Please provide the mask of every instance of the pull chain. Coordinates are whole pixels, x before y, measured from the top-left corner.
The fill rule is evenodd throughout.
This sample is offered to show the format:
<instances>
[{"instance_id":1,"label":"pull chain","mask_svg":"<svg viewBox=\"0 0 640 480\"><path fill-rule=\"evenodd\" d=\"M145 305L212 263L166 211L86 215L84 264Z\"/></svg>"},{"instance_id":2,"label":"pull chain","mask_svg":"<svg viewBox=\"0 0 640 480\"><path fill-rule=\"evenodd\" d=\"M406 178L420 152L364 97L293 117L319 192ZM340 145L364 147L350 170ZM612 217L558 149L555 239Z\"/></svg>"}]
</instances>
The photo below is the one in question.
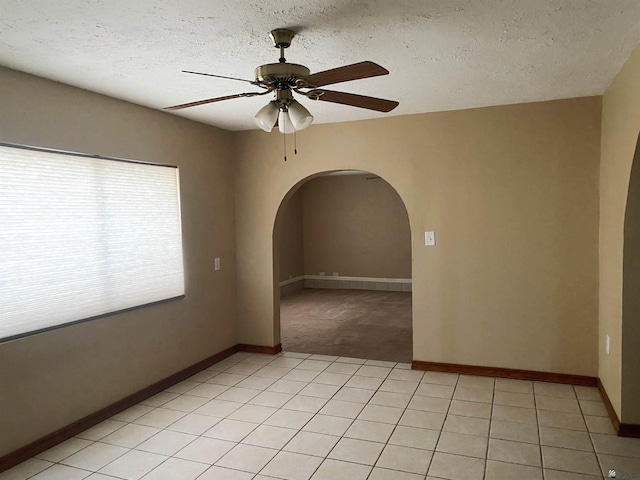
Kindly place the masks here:
<instances>
[{"instance_id":1,"label":"pull chain","mask_svg":"<svg viewBox=\"0 0 640 480\"><path fill-rule=\"evenodd\" d=\"M283 143L284 155L284 159L285 163L287 161L286 150L286 134L283 133L282 135L283 137Z\"/></svg>"},{"instance_id":2,"label":"pull chain","mask_svg":"<svg viewBox=\"0 0 640 480\"><path fill-rule=\"evenodd\" d=\"M298 131L294 130L294 155L297 155L297 132Z\"/></svg>"}]
</instances>

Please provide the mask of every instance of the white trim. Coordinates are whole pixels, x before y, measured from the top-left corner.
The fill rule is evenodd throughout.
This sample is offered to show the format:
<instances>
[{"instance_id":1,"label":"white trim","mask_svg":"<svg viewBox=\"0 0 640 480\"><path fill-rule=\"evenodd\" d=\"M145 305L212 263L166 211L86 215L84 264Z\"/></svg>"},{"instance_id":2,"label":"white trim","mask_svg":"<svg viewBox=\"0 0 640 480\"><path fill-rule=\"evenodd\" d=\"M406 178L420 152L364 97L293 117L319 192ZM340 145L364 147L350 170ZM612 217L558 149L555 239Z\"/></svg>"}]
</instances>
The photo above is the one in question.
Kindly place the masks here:
<instances>
[{"instance_id":1,"label":"white trim","mask_svg":"<svg viewBox=\"0 0 640 480\"><path fill-rule=\"evenodd\" d=\"M413 279L391 278L361 277L339 276L315 275L300 275L280 282L279 286L285 286L303 280L323 280L346 281L356 281L378 283L392 283L411 284Z\"/></svg>"},{"instance_id":2,"label":"white trim","mask_svg":"<svg viewBox=\"0 0 640 480\"><path fill-rule=\"evenodd\" d=\"M280 284L279 284L281 287L284 286L301 281L303 281L305 280L305 276L304 275L300 275L280 282Z\"/></svg>"}]
</instances>

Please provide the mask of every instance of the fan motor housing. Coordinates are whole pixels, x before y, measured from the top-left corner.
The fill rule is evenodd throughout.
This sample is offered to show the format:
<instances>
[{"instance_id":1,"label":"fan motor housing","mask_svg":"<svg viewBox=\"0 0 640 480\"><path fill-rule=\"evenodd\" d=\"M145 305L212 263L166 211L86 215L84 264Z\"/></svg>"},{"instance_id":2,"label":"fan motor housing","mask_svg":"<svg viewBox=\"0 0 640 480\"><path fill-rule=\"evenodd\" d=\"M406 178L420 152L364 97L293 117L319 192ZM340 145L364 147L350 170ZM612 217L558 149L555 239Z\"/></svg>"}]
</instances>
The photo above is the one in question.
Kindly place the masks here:
<instances>
[{"instance_id":1,"label":"fan motor housing","mask_svg":"<svg viewBox=\"0 0 640 480\"><path fill-rule=\"evenodd\" d=\"M259 66L255 70L255 81L267 85L275 85L286 84L290 86L295 86L297 81L310 75L310 70L306 67L302 65L287 63L272 63Z\"/></svg>"}]
</instances>

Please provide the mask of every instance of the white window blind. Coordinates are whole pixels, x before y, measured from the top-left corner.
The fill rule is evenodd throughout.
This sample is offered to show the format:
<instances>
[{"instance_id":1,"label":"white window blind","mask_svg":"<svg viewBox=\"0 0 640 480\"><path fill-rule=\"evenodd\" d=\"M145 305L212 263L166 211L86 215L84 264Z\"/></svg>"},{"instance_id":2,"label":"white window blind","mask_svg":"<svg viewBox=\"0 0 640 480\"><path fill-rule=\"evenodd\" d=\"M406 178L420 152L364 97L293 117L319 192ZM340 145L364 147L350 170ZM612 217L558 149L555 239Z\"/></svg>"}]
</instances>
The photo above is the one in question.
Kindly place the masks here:
<instances>
[{"instance_id":1,"label":"white window blind","mask_svg":"<svg viewBox=\"0 0 640 480\"><path fill-rule=\"evenodd\" d=\"M184 287L178 172L176 167L147 164L17 147L0 144L0 339L4 340L121 310L183 295Z\"/></svg>"}]
</instances>

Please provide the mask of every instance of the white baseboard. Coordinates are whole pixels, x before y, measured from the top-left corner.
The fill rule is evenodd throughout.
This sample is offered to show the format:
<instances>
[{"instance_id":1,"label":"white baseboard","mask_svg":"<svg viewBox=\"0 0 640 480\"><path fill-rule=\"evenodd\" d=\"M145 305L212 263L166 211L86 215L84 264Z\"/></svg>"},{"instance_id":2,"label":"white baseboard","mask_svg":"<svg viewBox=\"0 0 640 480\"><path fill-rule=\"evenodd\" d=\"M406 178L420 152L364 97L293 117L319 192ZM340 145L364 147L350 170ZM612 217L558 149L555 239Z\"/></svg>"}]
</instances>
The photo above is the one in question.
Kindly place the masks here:
<instances>
[{"instance_id":1,"label":"white baseboard","mask_svg":"<svg viewBox=\"0 0 640 480\"><path fill-rule=\"evenodd\" d=\"M362 277L336 276L308 275L300 275L280 282L281 295L285 295L301 288L351 289L354 290L367 290L408 292L412 291L412 279L390 278ZM292 286L300 281L300 285ZM290 286L289 288L282 288Z\"/></svg>"}]
</instances>

